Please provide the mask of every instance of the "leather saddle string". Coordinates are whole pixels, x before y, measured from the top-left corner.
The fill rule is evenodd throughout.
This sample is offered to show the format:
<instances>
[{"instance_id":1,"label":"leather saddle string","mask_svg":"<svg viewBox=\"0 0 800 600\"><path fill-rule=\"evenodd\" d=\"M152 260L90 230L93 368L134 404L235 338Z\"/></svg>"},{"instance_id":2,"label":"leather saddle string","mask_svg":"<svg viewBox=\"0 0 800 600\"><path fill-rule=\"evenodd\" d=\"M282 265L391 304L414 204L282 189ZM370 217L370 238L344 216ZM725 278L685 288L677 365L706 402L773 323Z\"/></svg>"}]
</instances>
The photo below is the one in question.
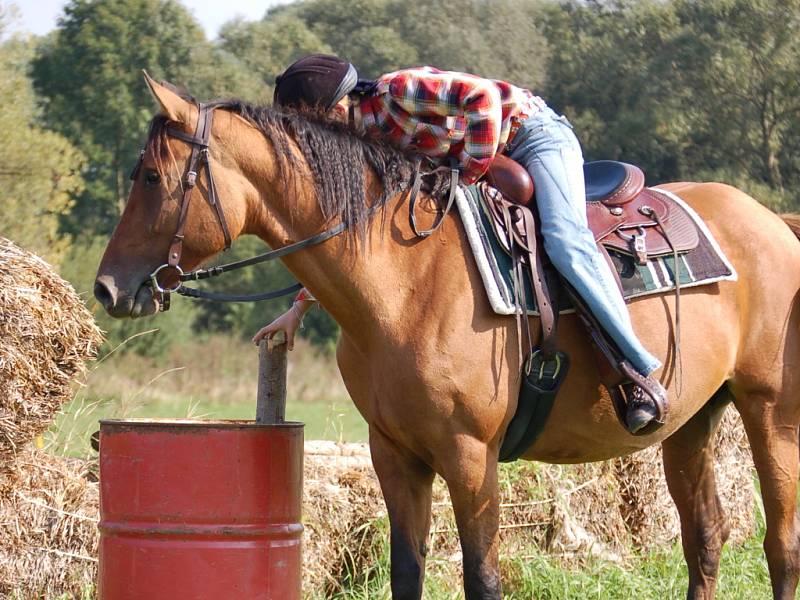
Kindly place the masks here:
<instances>
[{"instance_id":1,"label":"leather saddle string","mask_svg":"<svg viewBox=\"0 0 800 600\"><path fill-rule=\"evenodd\" d=\"M509 203L501 199L500 203L505 229L508 234L512 261L512 272L514 280L514 296L516 307L520 356L521 365L525 365L526 357L533 352L533 340L527 310L527 300L525 291L523 261L519 251L519 246L514 235ZM523 332L526 344L523 346Z\"/></svg>"},{"instance_id":2,"label":"leather saddle string","mask_svg":"<svg viewBox=\"0 0 800 600\"><path fill-rule=\"evenodd\" d=\"M415 213L416 202L421 186L422 179L420 169L420 162L418 158L415 164L415 173L414 180L410 194L409 205L409 222L413 232L419 238L425 238L429 236L441 227L445 218L450 211L454 203L458 187L459 173L458 169L451 163L450 182L448 198L447 204L440 214L438 215L431 228L426 230L419 230L417 224Z\"/></svg>"},{"instance_id":3,"label":"leather saddle string","mask_svg":"<svg viewBox=\"0 0 800 600\"><path fill-rule=\"evenodd\" d=\"M681 349L681 319L680 312L681 285L680 281L681 271L678 252L677 248L671 239L669 232L664 226L662 220L654 209L650 208L648 214L656 223L673 253L674 267L675 291L675 356L677 375L677 386L679 395L682 388L682 372Z\"/></svg>"}]
</instances>

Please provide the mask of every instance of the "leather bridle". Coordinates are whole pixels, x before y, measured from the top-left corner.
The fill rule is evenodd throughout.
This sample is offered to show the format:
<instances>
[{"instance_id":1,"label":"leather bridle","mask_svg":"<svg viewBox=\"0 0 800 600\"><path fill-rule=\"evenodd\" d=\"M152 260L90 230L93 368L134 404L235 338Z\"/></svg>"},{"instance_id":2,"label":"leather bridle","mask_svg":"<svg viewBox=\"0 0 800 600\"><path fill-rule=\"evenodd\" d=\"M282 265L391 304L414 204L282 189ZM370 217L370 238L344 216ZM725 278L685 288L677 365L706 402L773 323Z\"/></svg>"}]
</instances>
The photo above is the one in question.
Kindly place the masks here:
<instances>
[{"instance_id":1,"label":"leather bridle","mask_svg":"<svg viewBox=\"0 0 800 600\"><path fill-rule=\"evenodd\" d=\"M350 224L343 222L308 238L250 258L205 269L184 272L180 266L187 219L192 196L200 174L204 169L206 176L209 202L214 210L225 240L225 250L231 247L232 239L213 177L209 160L209 148L214 108L224 106L224 102L198 103L198 119L194 136L171 127L165 127L166 134L191 145L191 152L183 182L183 192L177 227L168 251L167 261L150 274L146 283L157 297L160 311L167 311L170 306L170 294L175 293L188 297L221 302L246 302L267 300L291 294L301 289L302 285L297 283L279 290L255 294L224 294L205 291L183 285L187 281L206 279L249 266L277 259L292 253L321 243L346 231ZM417 162L410 197L410 211L412 226L416 235L421 238L426 237L439 227L452 204L456 185L451 186L450 197L447 207L440 215L431 230L418 232L414 216L414 204L420 188L421 173ZM158 280L159 275L172 270L177 276L177 283L171 287L165 287ZM131 175L132 181L138 177L145 154L143 150ZM375 201L366 214L368 219L384 204ZM452 181L457 182L457 170L452 169Z\"/></svg>"}]
</instances>

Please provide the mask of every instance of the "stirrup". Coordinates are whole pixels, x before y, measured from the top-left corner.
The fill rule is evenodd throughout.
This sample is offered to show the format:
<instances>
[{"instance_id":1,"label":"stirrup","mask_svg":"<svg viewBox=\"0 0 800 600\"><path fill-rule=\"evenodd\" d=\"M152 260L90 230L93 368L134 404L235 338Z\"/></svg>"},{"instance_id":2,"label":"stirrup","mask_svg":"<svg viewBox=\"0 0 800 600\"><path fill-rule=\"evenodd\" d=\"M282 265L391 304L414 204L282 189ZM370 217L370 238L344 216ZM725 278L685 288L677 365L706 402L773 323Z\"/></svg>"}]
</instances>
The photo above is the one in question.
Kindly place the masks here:
<instances>
[{"instance_id":1,"label":"stirrup","mask_svg":"<svg viewBox=\"0 0 800 600\"><path fill-rule=\"evenodd\" d=\"M654 432L665 424L668 408L666 392L659 384L658 389L653 389L650 378L641 375L626 361L621 361L617 366L627 380L617 385L608 387L617 418L625 430L635 436L643 436ZM623 387L631 384L639 386L651 400L656 411L656 416L645 426L635 432L630 432L627 422L627 413L629 409L629 403L626 397Z\"/></svg>"}]
</instances>

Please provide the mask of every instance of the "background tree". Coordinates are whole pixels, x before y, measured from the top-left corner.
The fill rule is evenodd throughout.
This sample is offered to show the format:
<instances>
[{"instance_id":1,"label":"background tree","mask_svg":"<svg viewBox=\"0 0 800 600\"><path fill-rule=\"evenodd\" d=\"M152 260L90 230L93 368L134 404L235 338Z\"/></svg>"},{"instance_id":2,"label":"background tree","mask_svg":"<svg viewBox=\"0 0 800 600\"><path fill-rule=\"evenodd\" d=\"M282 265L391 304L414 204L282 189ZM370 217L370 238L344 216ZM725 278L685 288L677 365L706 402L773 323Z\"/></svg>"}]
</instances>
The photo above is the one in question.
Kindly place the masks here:
<instances>
[{"instance_id":1,"label":"background tree","mask_svg":"<svg viewBox=\"0 0 800 600\"><path fill-rule=\"evenodd\" d=\"M72 0L65 8L56 31L43 42L33 68L36 89L45 102L47 125L65 136L82 149L89 159L86 191L78 196L65 229L77 233L108 233L117 219L128 190L127 175L136 157L153 110L153 103L142 81L141 69L146 67L153 75L188 87L203 95L247 94L258 95L259 86L252 82L234 57L214 50L205 39L203 31L183 5L175 0L124 0L106 1Z\"/></svg>"},{"instance_id":2,"label":"background tree","mask_svg":"<svg viewBox=\"0 0 800 600\"><path fill-rule=\"evenodd\" d=\"M672 65L664 58L676 21L672 4L647 0L622 2L590 1L553 4L548 15L546 30L551 52L545 93L549 102L569 114L583 145L587 160L606 158L622 160L643 166L651 183L677 179L682 176L685 148L689 144L687 120L676 96Z\"/></svg>"},{"instance_id":3,"label":"background tree","mask_svg":"<svg viewBox=\"0 0 800 600\"><path fill-rule=\"evenodd\" d=\"M10 17L0 9L0 96L3 100L0 104L0 206L2 210L0 234L13 240L26 249L36 252L52 263L58 265L70 240L59 233L59 217L67 213L71 206L73 196L81 192L83 184L80 171L85 163L82 154L62 136L41 127L41 116L27 72L34 48L31 41L18 37L8 39L4 33Z\"/></svg>"},{"instance_id":4,"label":"background tree","mask_svg":"<svg viewBox=\"0 0 800 600\"><path fill-rule=\"evenodd\" d=\"M797 137L800 112L800 2L796 0L679 0L675 4L680 33L674 37L670 50L675 66L675 74L681 83L683 102L691 119L692 161L707 170L740 171L757 181L766 183L787 201L791 201L785 190L790 189L795 202L799 195L794 191L798 176Z\"/></svg>"},{"instance_id":5,"label":"background tree","mask_svg":"<svg viewBox=\"0 0 800 600\"><path fill-rule=\"evenodd\" d=\"M231 55L236 57L252 75L257 76L269 96L265 99L265 103L270 103L275 78L291 63L303 56L312 53L331 53L332 49L310 29L304 21L284 11L279 11L259 21L245 21L237 18L223 26L219 35L221 47ZM240 92L240 96L253 100L257 100Z\"/></svg>"},{"instance_id":6,"label":"background tree","mask_svg":"<svg viewBox=\"0 0 800 600\"><path fill-rule=\"evenodd\" d=\"M272 9L258 21L233 20L212 43L179 0L70 0L54 32L34 44L8 39L0 47L0 95L0 142L0 200L4 201L2 233L17 228L11 237L57 256L57 246L71 241L55 230L60 217L62 233L73 235L66 260L82 292L91 290L92 268L128 191L127 173L136 157L154 109L139 69L184 86L200 99L232 95L258 103L270 103L274 77L300 56L313 52L334 52L352 61L367 78L407 66L425 64L507 80L531 89L572 120L588 159L613 158L637 163L645 169L649 182L715 179L735 184L774 208L791 209L800 205L800 0L352 0L302 0ZM202 330L225 330L247 335L286 307L283 302L231 306L202 304L189 311L185 302L180 310ZM287 284L291 276L280 265L269 265L213 285L229 290L264 289ZM330 341L336 328L321 310L308 319L306 333ZM222 258L226 260L264 249L257 240L244 240ZM26 76L31 53L35 94ZM159 320L167 329L180 319ZM126 335L149 323L126 327Z\"/></svg>"}]
</instances>

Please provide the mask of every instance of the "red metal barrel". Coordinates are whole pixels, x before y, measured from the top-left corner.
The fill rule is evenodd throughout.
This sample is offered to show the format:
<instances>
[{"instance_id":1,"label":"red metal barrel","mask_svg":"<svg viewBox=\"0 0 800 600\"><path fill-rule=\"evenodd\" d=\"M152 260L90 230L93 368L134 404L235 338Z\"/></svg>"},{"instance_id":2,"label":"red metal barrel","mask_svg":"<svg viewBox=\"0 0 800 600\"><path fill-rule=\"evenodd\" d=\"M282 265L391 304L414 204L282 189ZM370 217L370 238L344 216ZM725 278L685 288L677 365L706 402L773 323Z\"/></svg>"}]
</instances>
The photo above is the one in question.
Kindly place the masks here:
<instances>
[{"instance_id":1,"label":"red metal barrel","mask_svg":"<svg viewBox=\"0 0 800 600\"><path fill-rule=\"evenodd\" d=\"M100 451L100 505L99 596L101 600L299 600L301 596L301 525L303 423L260 425L250 421L110 420L101 422Z\"/></svg>"}]
</instances>

